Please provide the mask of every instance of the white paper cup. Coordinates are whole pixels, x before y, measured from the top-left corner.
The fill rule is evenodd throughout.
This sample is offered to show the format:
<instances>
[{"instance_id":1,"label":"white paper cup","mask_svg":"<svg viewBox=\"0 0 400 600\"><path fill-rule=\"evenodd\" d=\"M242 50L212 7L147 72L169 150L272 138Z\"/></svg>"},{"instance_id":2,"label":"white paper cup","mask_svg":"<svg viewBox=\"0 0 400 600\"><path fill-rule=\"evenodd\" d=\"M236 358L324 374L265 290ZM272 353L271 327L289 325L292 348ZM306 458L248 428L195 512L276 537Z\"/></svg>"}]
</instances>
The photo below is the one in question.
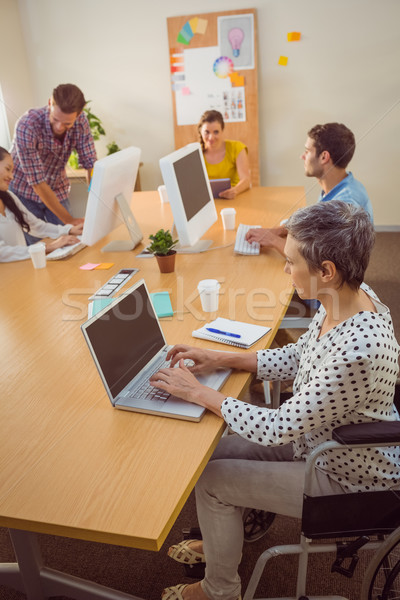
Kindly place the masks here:
<instances>
[{"instance_id":1,"label":"white paper cup","mask_svg":"<svg viewBox=\"0 0 400 600\"><path fill-rule=\"evenodd\" d=\"M29 246L28 249L33 265L35 269L40 269L46 267L46 245L42 242L40 242Z\"/></svg>"},{"instance_id":2,"label":"white paper cup","mask_svg":"<svg viewBox=\"0 0 400 600\"><path fill-rule=\"evenodd\" d=\"M220 285L218 281L214 279L207 279L199 282L198 289L200 296L202 308L203 312L213 312L218 309L219 293Z\"/></svg>"},{"instance_id":3,"label":"white paper cup","mask_svg":"<svg viewBox=\"0 0 400 600\"><path fill-rule=\"evenodd\" d=\"M226 207L227 208L223 208L220 212L222 218L224 230L234 230L235 228L235 219L236 211L234 208Z\"/></svg>"},{"instance_id":4,"label":"white paper cup","mask_svg":"<svg viewBox=\"0 0 400 600\"><path fill-rule=\"evenodd\" d=\"M160 197L161 203L168 203L169 201L165 185L160 185L158 188L159 195Z\"/></svg>"}]
</instances>

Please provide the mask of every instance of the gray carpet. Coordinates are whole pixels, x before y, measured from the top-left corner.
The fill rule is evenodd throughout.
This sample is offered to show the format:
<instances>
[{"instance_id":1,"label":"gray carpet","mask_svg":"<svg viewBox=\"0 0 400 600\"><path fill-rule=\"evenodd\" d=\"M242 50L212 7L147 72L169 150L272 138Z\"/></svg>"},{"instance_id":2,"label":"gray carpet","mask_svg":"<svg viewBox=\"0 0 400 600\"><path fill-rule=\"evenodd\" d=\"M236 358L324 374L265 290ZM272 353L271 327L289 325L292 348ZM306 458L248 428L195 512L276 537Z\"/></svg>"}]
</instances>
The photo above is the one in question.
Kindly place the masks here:
<instances>
[{"instance_id":1,"label":"gray carpet","mask_svg":"<svg viewBox=\"0 0 400 600\"><path fill-rule=\"evenodd\" d=\"M163 587L181 582L190 583L190 579L184 578L183 568L165 555L168 546L182 538L181 529L196 525L196 514L193 493L184 507L160 552L156 553L45 535L40 535L39 540L46 565L149 600L159 600ZM391 309L397 337L400 341L400 270L399 265L400 233L379 233L365 280ZM329 572L334 556L314 555L310 560L307 594L333 594L342 595L352 600L358 600L361 578L368 556L362 557L352 580ZM264 549L277 544L295 543L299 540L300 520L277 516L266 537L251 544L245 544L240 571L244 590L257 557ZM259 587L258 596L283 596L294 595L297 557L276 557L266 569ZM14 557L7 530L0 528L0 562L14 561ZM0 585L0 600L24 600L25 596ZM260 400L255 385L252 392L252 399L256 402ZM289 333L295 336L300 333L295 331Z\"/></svg>"}]
</instances>

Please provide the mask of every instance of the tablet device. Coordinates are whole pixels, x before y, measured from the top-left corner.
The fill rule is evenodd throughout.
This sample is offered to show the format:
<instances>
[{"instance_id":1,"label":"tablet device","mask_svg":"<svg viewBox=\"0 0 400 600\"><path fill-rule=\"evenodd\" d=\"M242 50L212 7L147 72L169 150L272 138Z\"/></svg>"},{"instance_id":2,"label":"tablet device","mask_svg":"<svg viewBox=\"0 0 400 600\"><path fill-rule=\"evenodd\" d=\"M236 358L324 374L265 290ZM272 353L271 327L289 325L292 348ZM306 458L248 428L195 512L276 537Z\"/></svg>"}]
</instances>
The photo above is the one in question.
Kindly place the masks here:
<instances>
[{"instance_id":1,"label":"tablet device","mask_svg":"<svg viewBox=\"0 0 400 600\"><path fill-rule=\"evenodd\" d=\"M214 199L215 199L219 198L219 194L223 191L230 188L231 187L231 183L230 178L223 178L221 179L211 179L210 182L211 187Z\"/></svg>"}]
</instances>

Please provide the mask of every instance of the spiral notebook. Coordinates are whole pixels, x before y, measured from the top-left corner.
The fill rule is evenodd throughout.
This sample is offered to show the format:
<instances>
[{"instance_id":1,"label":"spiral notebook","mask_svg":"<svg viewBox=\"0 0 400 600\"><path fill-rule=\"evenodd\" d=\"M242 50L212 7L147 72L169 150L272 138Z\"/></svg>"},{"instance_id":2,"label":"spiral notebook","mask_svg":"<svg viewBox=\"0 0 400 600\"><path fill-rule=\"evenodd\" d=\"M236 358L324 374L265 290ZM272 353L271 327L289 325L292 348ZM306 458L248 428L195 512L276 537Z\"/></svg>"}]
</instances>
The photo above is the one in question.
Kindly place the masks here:
<instances>
[{"instance_id":1,"label":"spiral notebook","mask_svg":"<svg viewBox=\"0 0 400 600\"><path fill-rule=\"evenodd\" d=\"M232 345L243 348L249 348L262 337L269 332L271 328L259 325L251 324L218 317L217 319L192 332L192 336L198 338ZM209 331L210 328L217 331Z\"/></svg>"}]
</instances>

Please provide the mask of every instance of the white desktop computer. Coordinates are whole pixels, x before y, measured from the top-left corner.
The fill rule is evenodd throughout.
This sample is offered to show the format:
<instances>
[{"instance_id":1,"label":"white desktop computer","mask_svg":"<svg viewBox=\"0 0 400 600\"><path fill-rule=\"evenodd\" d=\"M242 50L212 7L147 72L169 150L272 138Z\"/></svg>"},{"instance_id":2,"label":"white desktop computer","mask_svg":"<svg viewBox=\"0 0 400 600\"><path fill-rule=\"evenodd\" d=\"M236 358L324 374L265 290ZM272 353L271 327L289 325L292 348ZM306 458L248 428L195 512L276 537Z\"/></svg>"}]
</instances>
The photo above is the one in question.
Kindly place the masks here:
<instances>
[{"instance_id":1,"label":"white desktop computer","mask_svg":"<svg viewBox=\"0 0 400 600\"><path fill-rule=\"evenodd\" d=\"M213 240L204 240L200 239L217 220L217 213L213 196L205 165L202 149L199 143L192 143L160 159L160 167L174 219L174 224L179 240L178 252L202 252L211 246Z\"/></svg>"},{"instance_id":2,"label":"white desktop computer","mask_svg":"<svg viewBox=\"0 0 400 600\"><path fill-rule=\"evenodd\" d=\"M119 240L111 242L101 249L104 251L117 251L132 250L143 238L141 231L135 220L129 205L134 189L142 151L136 147L129 147L95 162L88 199L82 236L82 243L90 247L125 221L131 240Z\"/></svg>"}]
</instances>

